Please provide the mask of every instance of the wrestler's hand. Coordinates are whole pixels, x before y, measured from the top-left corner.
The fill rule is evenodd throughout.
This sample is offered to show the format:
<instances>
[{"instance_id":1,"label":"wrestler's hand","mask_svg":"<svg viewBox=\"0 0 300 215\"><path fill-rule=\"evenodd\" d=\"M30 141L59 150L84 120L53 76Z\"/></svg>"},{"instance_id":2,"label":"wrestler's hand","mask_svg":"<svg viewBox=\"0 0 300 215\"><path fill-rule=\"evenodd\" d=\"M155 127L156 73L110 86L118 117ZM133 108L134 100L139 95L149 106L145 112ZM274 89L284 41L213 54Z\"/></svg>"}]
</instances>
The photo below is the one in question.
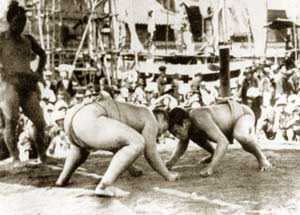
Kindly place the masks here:
<instances>
[{"instance_id":1,"label":"wrestler's hand","mask_svg":"<svg viewBox=\"0 0 300 215\"><path fill-rule=\"evenodd\" d=\"M212 160L212 155L209 155L205 157L200 160L200 164L207 164L211 162Z\"/></svg>"},{"instance_id":2,"label":"wrestler's hand","mask_svg":"<svg viewBox=\"0 0 300 215\"><path fill-rule=\"evenodd\" d=\"M204 177L208 177L212 175L213 173L213 169L209 168L211 167L208 167L204 168L204 169L200 171L200 176Z\"/></svg>"},{"instance_id":3,"label":"wrestler's hand","mask_svg":"<svg viewBox=\"0 0 300 215\"><path fill-rule=\"evenodd\" d=\"M169 177L168 176L167 181L173 182L174 181L175 181L180 178L181 175L179 173L175 172L170 172Z\"/></svg>"},{"instance_id":4,"label":"wrestler's hand","mask_svg":"<svg viewBox=\"0 0 300 215\"><path fill-rule=\"evenodd\" d=\"M170 160L165 163L165 164L168 170L171 170L174 164L170 161Z\"/></svg>"}]
</instances>

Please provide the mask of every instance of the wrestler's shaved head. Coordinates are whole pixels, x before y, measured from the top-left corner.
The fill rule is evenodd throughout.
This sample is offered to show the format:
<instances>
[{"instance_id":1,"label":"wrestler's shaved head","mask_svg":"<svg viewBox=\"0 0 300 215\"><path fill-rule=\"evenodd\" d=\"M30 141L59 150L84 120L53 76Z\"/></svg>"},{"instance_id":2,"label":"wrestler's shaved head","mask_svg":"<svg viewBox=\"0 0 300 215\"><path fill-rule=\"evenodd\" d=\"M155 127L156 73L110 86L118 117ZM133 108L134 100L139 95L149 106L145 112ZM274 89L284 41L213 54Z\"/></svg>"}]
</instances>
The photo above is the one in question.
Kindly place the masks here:
<instances>
[{"instance_id":1,"label":"wrestler's shaved head","mask_svg":"<svg viewBox=\"0 0 300 215\"><path fill-rule=\"evenodd\" d=\"M189 116L188 112L181 108L175 107L177 108L173 108L168 114L169 118L169 128L171 131L175 124L176 125L183 125L184 120L189 118Z\"/></svg>"},{"instance_id":2,"label":"wrestler's shaved head","mask_svg":"<svg viewBox=\"0 0 300 215\"><path fill-rule=\"evenodd\" d=\"M7 20L9 24L9 28L11 33L12 31L14 35L20 35L23 31L25 27L26 23L26 12L24 8L20 6L19 6L18 2L14 1L12 1L9 7L7 14Z\"/></svg>"},{"instance_id":3,"label":"wrestler's shaved head","mask_svg":"<svg viewBox=\"0 0 300 215\"><path fill-rule=\"evenodd\" d=\"M7 14L7 21L10 22L12 21L14 17L25 17L26 19L26 12L24 8L18 5L20 4L16 1L12 1L10 5L9 4L9 8Z\"/></svg>"}]
</instances>

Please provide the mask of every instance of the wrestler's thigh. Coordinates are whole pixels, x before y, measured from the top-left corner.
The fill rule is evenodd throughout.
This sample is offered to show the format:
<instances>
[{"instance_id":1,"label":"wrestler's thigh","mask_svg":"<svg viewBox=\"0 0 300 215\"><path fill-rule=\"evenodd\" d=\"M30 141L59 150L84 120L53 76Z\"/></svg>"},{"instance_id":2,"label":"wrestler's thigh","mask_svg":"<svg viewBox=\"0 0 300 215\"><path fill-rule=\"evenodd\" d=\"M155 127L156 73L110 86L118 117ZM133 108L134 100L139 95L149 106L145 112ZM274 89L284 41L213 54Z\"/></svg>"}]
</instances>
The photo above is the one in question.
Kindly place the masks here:
<instances>
[{"instance_id":1,"label":"wrestler's thigh","mask_svg":"<svg viewBox=\"0 0 300 215\"><path fill-rule=\"evenodd\" d=\"M1 86L1 94L0 107L4 116L6 121L9 120L18 120L19 114L19 102L20 104L19 96L13 85L5 84L4 82L4 86Z\"/></svg>"},{"instance_id":2,"label":"wrestler's thigh","mask_svg":"<svg viewBox=\"0 0 300 215\"><path fill-rule=\"evenodd\" d=\"M20 103L24 113L34 124L39 123L44 123L44 118L42 109L39 103L39 97L37 92L33 92L24 98L21 98L21 102Z\"/></svg>"},{"instance_id":3,"label":"wrestler's thigh","mask_svg":"<svg viewBox=\"0 0 300 215\"><path fill-rule=\"evenodd\" d=\"M240 117L237 121L234 127L233 133L235 137L243 135L247 135L254 134L254 126L255 120L253 116L248 114Z\"/></svg>"},{"instance_id":4,"label":"wrestler's thigh","mask_svg":"<svg viewBox=\"0 0 300 215\"><path fill-rule=\"evenodd\" d=\"M145 141L143 136L135 130L127 125L117 120L113 119L103 116L93 119L89 118L88 120L80 119L76 116L73 120L73 128L76 136L85 142L90 148L97 149L107 150L111 151L115 151L127 145L132 144L144 144Z\"/></svg>"}]
</instances>

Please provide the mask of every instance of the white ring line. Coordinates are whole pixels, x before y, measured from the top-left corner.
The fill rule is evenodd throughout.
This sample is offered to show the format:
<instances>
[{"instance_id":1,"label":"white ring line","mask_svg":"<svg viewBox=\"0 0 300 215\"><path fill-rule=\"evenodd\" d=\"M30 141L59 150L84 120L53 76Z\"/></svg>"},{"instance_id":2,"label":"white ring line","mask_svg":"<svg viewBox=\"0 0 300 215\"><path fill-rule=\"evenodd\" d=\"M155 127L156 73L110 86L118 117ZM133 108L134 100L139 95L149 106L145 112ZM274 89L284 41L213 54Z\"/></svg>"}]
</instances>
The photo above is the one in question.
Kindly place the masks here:
<instances>
[{"instance_id":1,"label":"white ring line","mask_svg":"<svg viewBox=\"0 0 300 215\"><path fill-rule=\"evenodd\" d=\"M101 175L97 175L99 174L85 172L81 170L76 170L75 173L76 174L84 176L91 177L97 179L97 180L102 179L103 176ZM57 166L51 165L45 165L51 169L56 170L62 170L62 168Z\"/></svg>"},{"instance_id":2,"label":"white ring line","mask_svg":"<svg viewBox=\"0 0 300 215\"><path fill-rule=\"evenodd\" d=\"M161 188L155 187L154 190L168 195L173 195L181 198L185 198L195 200L202 201L210 204L214 204L225 207L229 207L233 209L238 209L243 207L241 205L229 203L222 200L216 199L211 200L204 196L200 196L196 193L190 193L179 191L174 189L166 188Z\"/></svg>"}]
</instances>

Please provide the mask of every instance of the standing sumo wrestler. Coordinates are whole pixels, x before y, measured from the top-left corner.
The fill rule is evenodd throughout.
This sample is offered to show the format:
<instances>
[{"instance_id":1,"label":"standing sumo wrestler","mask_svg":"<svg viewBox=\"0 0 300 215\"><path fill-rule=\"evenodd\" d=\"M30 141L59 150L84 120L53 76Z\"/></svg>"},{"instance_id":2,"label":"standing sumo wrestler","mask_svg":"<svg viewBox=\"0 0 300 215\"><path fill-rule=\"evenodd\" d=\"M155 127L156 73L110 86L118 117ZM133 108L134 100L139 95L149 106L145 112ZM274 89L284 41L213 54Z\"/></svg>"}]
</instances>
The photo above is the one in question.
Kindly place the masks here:
<instances>
[{"instance_id":1,"label":"standing sumo wrestler","mask_svg":"<svg viewBox=\"0 0 300 215\"><path fill-rule=\"evenodd\" d=\"M200 175L206 177L212 175L215 169L223 157L228 147L228 145L233 143L233 139L236 139L241 145L244 150L254 155L258 161L260 170L263 171L271 168L271 165L255 141L254 130L255 117L253 111L248 107L232 100L228 100L220 104L188 110L177 108L172 109L169 113L162 111L154 111L154 112L159 124L168 124L169 131L180 140L170 159L166 164L169 169L171 169L182 155L184 154L188 146L190 140L191 140L198 145L208 151L211 155L203 159L202 162L210 164L200 172ZM211 143L216 143L216 149L214 149Z\"/></svg>"},{"instance_id":2,"label":"standing sumo wrestler","mask_svg":"<svg viewBox=\"0 0 300 215\"><path fill-rule=\"evenodd\" d=\"M39 95L37 86L37 82L42 79L42 74L46 60L46 56L44 51L32 36L22 34L26 24L26 13L23 7L20 7L16 1L12 1L7 12L7 19L9 26L9 30L0 34L0 64L2 68L0 68L0 107L2 111L4 119L4 123L3 136L11 158L10 160L15 164L19 164L19 153L17 147L17 140L16 129L19 118L19 108L21 107L24 113L33 123L36 129L35 130L36 147L39 157L39 161L44 162L48 159L45 154L44 137L44 131L45 123L42 110L39 104ZM31 69L30 64L33 54L40 56L37 70L34 73Z\"/></svg>"},{"instance_id":3,"label":"standing sumo wrestler","mask_svg":"<svg viewBox=\"0 0 300 215\"><path fill-rule=\"evenodd\" d=\"M111 197L127 195L129 193L111 186L122 172L128 169L131 175L140 175L141 171L136 168L132 165L137 158L143 153L151 167L168 181L173 181L178 178L178 174L169 171L160 157L156 147L157 136L163 131L167 129L167 124L158 124L152 112L146 108L116 101L112 99L103 99L105 100L95 101L85 104L76 105L67 112L65 119L65 130L72 144L70 150L69 154L66 159L63 170L56 182L56 186L65 186L73 173L87 158L91 151L96 150L103 150L113 152L114 155L101 181L96 187L95 194L99 196L104 196Z\"/></svg>"}]
</instances>

